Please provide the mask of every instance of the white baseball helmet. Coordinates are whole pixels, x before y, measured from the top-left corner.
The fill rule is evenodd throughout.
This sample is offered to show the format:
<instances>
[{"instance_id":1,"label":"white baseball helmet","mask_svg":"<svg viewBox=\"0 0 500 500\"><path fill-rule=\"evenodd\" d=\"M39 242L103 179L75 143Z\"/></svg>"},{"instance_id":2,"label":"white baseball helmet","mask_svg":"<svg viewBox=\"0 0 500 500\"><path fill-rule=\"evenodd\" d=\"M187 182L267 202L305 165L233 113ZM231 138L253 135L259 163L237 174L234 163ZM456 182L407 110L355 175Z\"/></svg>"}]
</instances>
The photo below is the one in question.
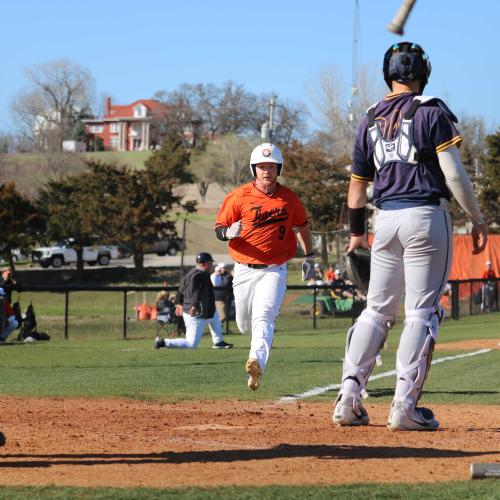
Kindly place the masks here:
<instances>
[{"instance_id":1,"label":"white baseball helmet","mask_svg":"<svg viewBox=\"0 0 500 500\"><path fill-rule=\"evenodd\" d=\"M276 163L278 166L278 175L280 175L283 169L283 165L284 163L282 153L278 147L270 143L263 143L254 148L251 154L250 163L250 170L254 178L256 174L255 170L255 166L260 163Z\"/></svg>"}]
</instances>

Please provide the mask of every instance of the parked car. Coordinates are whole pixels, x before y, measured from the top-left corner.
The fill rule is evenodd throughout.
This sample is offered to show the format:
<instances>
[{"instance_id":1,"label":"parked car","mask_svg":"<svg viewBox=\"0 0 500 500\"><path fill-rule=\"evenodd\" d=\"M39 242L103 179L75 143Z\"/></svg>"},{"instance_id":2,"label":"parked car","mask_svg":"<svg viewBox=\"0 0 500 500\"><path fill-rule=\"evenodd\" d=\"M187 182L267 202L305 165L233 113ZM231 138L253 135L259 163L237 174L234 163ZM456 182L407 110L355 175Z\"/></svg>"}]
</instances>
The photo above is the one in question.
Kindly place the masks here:
<instances>
[{"instance_id":1,"label":"parked car","mask_svg":"<svg viewBox=\"0 0 500 500\"><path fill-rule=\"evenodd\" d=\"M65 265L77 262L77 255L76 251L72 246L72 240L65 240L48 247L43 247L35 249L32 253L31 259L33 263L38 263L41 267L46 268L50 267L59 268ZM107 266L112 259L118 258L118 250L117 246L98 245L83 248L83 262L91 266L98 264L102 266Z\"/></svg>"},{"instance_id":2,"label":"parked car","mask_svg":"<svg viewBox=\"0 0 500 500\"><path fill-rule=\"evenodd\" d=\"M29 261L29 256L22 253L21 250L15 249L11 251L12 255L12 258L15 264L16 263L24 261ZM0 259L0 264L3 265L8 263L8 261L6 261L3 257L1 258Z\"/></svg>"},{"instance_id":3,"label":"parked car","mask_svg":"<svg viewBox=\"0 0 500 500\"><path fill-rule=\"evenodd\" d=\"M182 238L171 238L161 239L145 245L144 252L146 254L154 253L160 256L166 256L164 255L174 256L184 248L184 243Z\"/></svg>"}]
</instances>

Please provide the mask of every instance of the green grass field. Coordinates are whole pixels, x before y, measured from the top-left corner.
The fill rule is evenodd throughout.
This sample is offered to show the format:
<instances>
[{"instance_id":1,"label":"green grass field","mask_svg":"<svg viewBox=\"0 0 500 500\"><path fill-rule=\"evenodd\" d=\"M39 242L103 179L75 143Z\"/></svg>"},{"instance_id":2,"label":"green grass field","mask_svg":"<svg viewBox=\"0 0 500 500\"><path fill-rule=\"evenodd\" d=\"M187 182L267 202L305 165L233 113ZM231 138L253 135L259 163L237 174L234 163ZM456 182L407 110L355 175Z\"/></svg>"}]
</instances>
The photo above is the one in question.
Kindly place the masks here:
<instances>
[{"instance_id":1,"label":"green grass field","mask_svg":"<svg viewBox=\"0 0 500 500\"><path fill-rule=\"evenodd\" d=\"M271 400L340 382L346 329L350 320L321 319L314 331L309 313L300 315L294 306L285 307L279 320L273 350L263 386L256 394L246 391L244 367L250 342L249 337L234 333L227 338L236 345L233 349L222 351L211 349L210 337L205 335L198 350L154 350L152 343L156 329L156 323L130 321L129 340L121 339L120 295L111 293L91 295L87 292L72 293L69 341L61 336L63 297L52 294L36 294L40 330L53 334L52 341L18 345L5 345L0 347L2 373L1 396L80 396L93 398L110 397L174 402L178 401L212 399ZM357 498L361 496L369 498L500 498L498 480L407 485L372 485L360 484L325 487L308 487L145 489L37 487L0 487L0 498L173 498ZM445 362L432 367L422 399L423 403L439 403L500 404L500 392L498 383L499 349L479 355ZM499 313L446 321L440 332L441 343L475 339L499 339ZM370 399L386 403L391 400L395 377L389 376L369 384ZM388 349L383 352L384 365L375 369L373 375L394 369L397 340L403 324L399 321L389 336ZM311 399L328 402L334 399L336 391L327 391ZM435 351L434 360L460 353L451 349Z\"/></svg>"}]
</instances>

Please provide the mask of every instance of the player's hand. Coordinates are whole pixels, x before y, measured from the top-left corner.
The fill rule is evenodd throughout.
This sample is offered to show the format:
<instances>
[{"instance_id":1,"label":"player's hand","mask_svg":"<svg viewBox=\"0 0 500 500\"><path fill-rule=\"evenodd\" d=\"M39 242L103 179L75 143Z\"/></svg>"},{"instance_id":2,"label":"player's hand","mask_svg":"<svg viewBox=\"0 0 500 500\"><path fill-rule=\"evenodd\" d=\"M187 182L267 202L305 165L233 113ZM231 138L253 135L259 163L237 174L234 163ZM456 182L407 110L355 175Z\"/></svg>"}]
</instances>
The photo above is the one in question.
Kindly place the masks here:
<instances>
[{"instance_id":1,"label":"player's hand","mask_svg":"<svg viewBox=\"0 0 500 500\"><path fill-rule=\"evenodd\" d=\"M175 306L175 315L179 317L183 315L183 306L180 304L179 304Z\"/></svg>"},{"instance_id":2,"label":"player's hand","mask_svg":"<svg viewBox=\"0 0 500 500\"><path fill-rule=\"evenodd\" d=\"M488 229L486 223L477 224L473 225L471 233L473 244L473 255L476 255L484 251L487 243L488 237Z\"/></svg>"},{"instance_id":3,"label":"player's hand","mask_svg":"<svg viewBox=\"0 0 500 500\"><path fill-rule=\"evenodd\" d=\"M306 282L313 278L314 272L315 255L311 255L305 257L302 264L302 281Z\"/></svg>"},{"instance_id":4,"label":"player's hand","mask_svg":"<svg viewBox=\"0 0 500 500\"><path fill-rule=\"evenodd\" d=\"M241 219L240 221L234 222L228 229L226 233L226 238L231 239L236 238L240 236L242 228L242 224Z\"/></svg>"},{"instance_id":5,"label":"player's hand","mask_svg":"<svg viewBox=\"0 0 500 500\"><path fill-rule=\"evenodd\" d=\"M348 254L349 253L353 251L357 248L362 248L367 249L369 248L368 241L365 233L364 235L355 236L351 236L349 245L347 249Z\"/></svg>"}]
</instances>

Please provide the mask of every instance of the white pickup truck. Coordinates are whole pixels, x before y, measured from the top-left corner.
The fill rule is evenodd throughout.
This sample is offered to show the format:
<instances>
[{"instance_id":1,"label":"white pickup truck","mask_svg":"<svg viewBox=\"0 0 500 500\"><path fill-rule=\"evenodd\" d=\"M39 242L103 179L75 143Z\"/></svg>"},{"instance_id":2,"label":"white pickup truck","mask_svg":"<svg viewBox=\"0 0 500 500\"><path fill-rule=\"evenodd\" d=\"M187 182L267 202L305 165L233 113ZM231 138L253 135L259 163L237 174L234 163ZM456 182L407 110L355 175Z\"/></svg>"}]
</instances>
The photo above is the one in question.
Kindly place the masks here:
<instances>
[{"instance_id":1,"label":"white pickup truck","mask_svg":"<svg viewBox=\"0 0 500 500\"><path fill-rule=\"evenodd\" d=\"M39 264L42 268L47 268L51 266L54 268L58 268L68 264L73 264L77 262L77 255L76 251L71 245L70 241L66 240L57 243L53 246L37 248L32 253L31 259L33 263ZM98 264L102 266L108 266L111 260L119 257L118 247L114 246L96 245L83 248L83 262L91 266Z\"/></svg>"}]
</instances>

